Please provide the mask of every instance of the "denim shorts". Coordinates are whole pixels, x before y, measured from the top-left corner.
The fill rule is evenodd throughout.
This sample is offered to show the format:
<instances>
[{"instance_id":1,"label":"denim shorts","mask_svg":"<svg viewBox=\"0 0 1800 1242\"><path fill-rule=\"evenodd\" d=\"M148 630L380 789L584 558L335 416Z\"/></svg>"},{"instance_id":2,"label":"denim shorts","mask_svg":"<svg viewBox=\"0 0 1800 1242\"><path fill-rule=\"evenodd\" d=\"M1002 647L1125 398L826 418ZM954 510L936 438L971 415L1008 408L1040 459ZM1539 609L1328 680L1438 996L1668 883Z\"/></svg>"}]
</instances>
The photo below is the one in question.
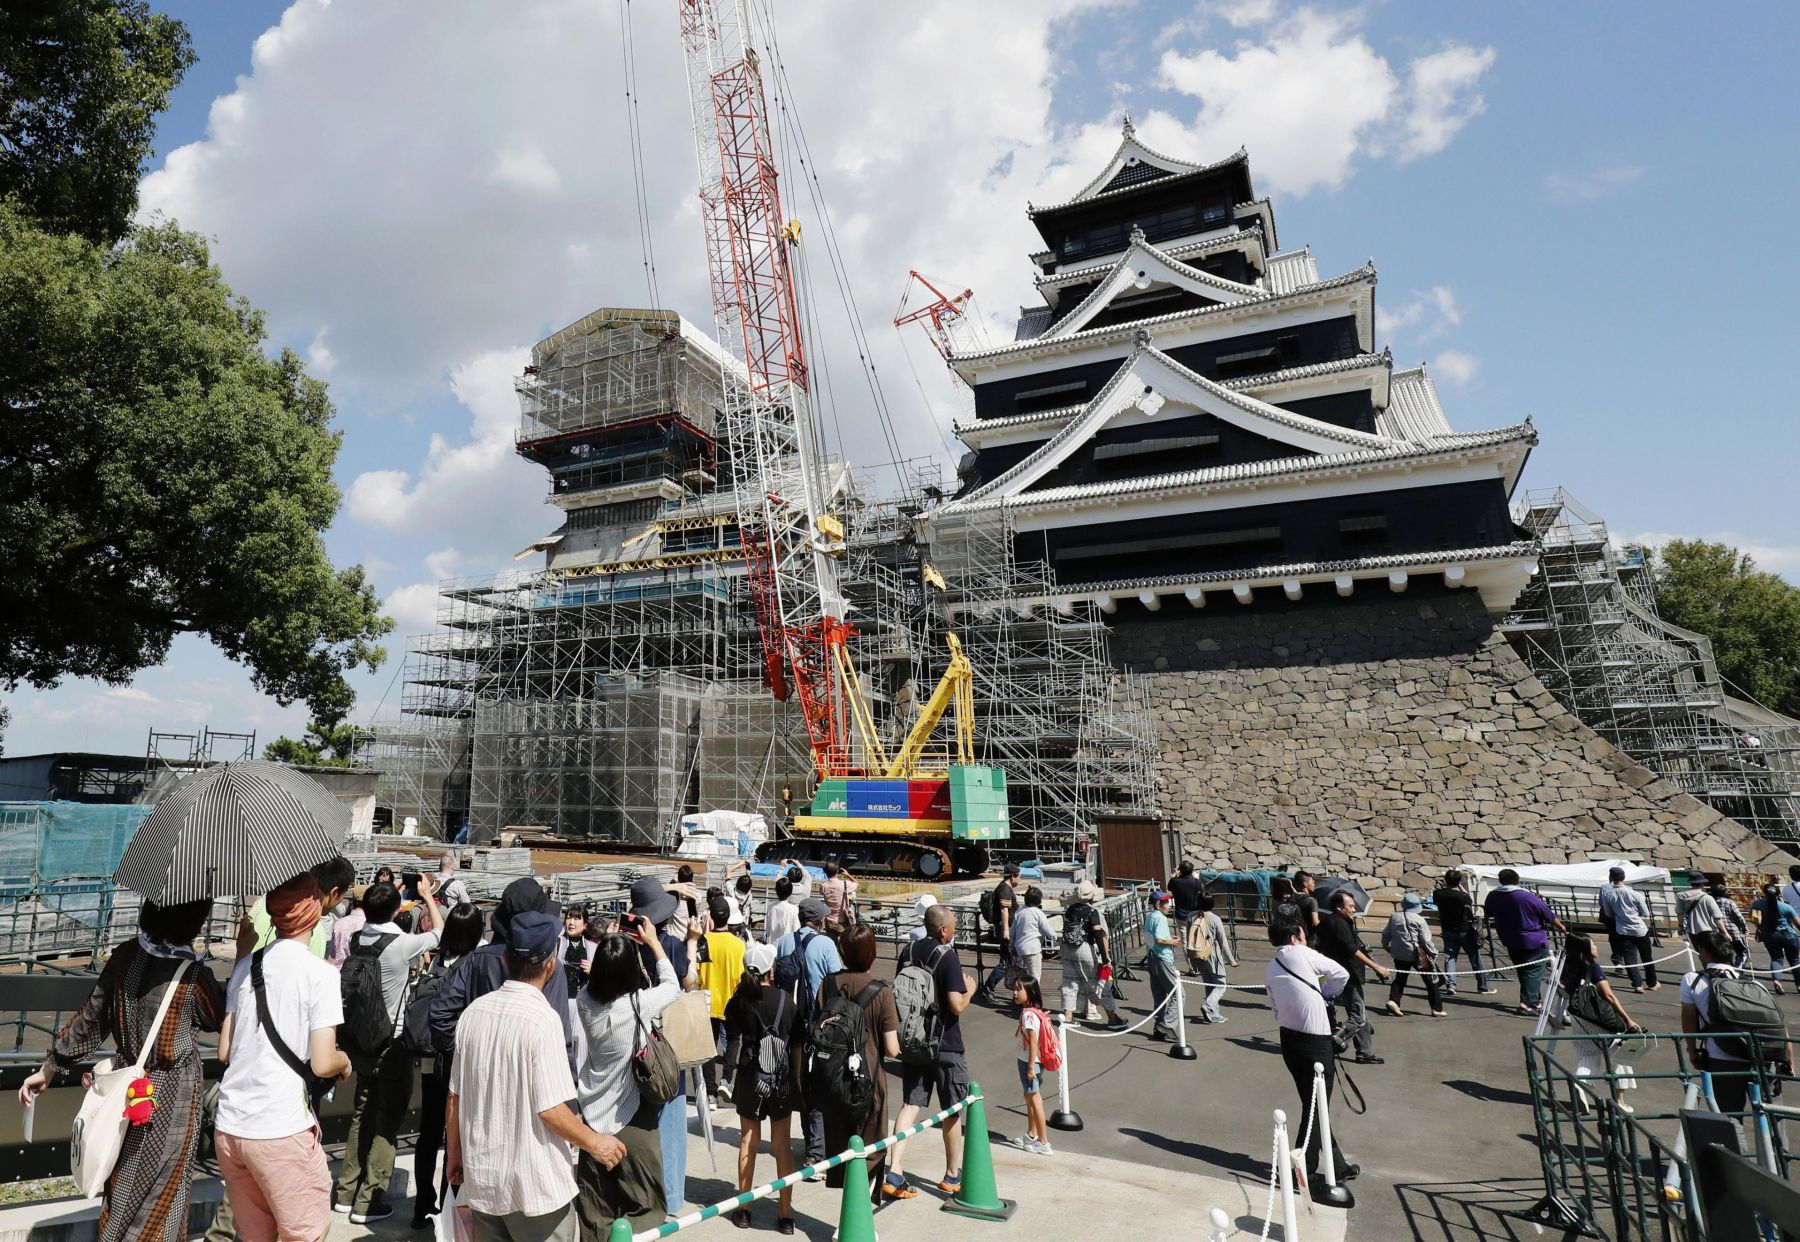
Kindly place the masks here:
<instances>
[{"instance_id":1,"label":"denim shorts","mask_svg":"<svg viewBox=\"0 0 1800 1242\"><path fill-rule=\"evenodd\" d=\"M1018 1076L1025 1095L1029 1096L1039 1094L1041 1089L1041 1074L1032 1074L1030 1070L1030 1062L1023 1060L1017 1060Z\"/></svg>"}]
</instances>

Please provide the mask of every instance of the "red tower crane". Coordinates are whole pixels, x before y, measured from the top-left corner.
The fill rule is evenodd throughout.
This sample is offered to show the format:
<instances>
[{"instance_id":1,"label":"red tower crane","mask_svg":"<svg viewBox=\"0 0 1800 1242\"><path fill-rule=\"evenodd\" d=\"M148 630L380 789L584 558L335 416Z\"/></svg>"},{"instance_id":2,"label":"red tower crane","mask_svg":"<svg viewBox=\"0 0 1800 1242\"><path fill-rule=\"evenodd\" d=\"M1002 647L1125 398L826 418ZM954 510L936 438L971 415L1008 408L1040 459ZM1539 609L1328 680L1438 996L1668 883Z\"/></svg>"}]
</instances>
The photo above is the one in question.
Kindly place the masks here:
<instances>
[{"instance_id":1,"label":"red tower crane","mask_svg":"<svg viewBox=\"0 0 1800 1242\"><path fill-rule=\"evenodd\" d=\"M967 288L955 295L948 294L936 283L916 270L911 271L893 322L897 329L913 323L921 324L940 354L946 358L974 343L970 338L979 331L971 315L974 292ZM922 287L919 304L909 310L908 303L915 297L915 286Z\"/></svg>"}]
</instances>

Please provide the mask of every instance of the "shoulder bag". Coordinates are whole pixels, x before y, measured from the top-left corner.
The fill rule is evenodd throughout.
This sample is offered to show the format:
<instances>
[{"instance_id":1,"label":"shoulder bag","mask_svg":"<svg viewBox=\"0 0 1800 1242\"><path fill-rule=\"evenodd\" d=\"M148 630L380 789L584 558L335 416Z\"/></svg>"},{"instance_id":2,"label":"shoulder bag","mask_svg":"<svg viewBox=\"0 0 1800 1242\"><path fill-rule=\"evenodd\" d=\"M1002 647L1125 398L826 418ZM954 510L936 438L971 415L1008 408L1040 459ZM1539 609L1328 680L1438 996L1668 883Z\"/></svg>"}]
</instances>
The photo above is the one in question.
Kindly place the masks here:
<instances>
[{"instance_id":1,"label":"shoulder bag","mask_svg":"<svg viewBox=\"0 0 1800 1242\"><path fill-rule=\"evenodd\" d=\"M190 963L184 960L170 979L153 1023L146 1029L136 1061L120 1067L114 1057L95 1064L92 1083L71 1128L71 1175L83 1197L96 1198L104 1192L118 1161L129 1124L125 1113L130 1085L144 1075L145 1066Z\"/></svg>"},{"instance_id":2,"label":"shoulder bag","mask_svg":"<svg viewBox=\"0 0 1800 1242\"><path fill-rule=\"evenodd\" d=\"M680 1088L681 1065L676 1052L656 1029L647 1029L642 1017L637 994L634 990L631 997L634 1019L633 1048L631 1071L641 1100L659 1108L675 1097Z\"/></svg>"},{"instance_id":3,"label":"shoulder bag","mask_svg":"<svg viewBox=\"0 0 1800 1242\"><path fill-rule=\"evenodd\" d=\"M309 1061L302 1058L289 1047L273 1022L267 999L262 959L270 946L266 946L252 954L250 975L256 1002L259 1025L272 1049L288 1068L300 1077L305 1088L309 1108L316 1113L320 1102L333 1088L336 1080L323 1078L315 1074Z\"/></svg>"}]
</instances>

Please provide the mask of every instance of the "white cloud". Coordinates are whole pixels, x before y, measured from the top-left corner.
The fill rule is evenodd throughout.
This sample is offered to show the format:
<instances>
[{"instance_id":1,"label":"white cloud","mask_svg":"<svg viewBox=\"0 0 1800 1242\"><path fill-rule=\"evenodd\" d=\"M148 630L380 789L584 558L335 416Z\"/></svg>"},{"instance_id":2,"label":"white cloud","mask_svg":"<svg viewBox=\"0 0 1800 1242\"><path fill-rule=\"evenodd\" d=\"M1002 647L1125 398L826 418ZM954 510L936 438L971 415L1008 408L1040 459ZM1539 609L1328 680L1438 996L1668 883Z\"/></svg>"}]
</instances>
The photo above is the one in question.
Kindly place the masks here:
<instances>
[{"instance_id":1,"label":"white cloud","mask_svg":"<svg viewBox=\"0 0 1800 1242\"><path fill-rule=\"evenodd\" d=\"M498 183L529 192L554 193L563 185L561 175L541 150L531 145L502 151L495 163L489 178Z\"/></svg>"},{"instance_id":2,"label":"white cloud","mask_svg":"<svg viewBox=\"0 0 1800 1242\"><path fill-rule=\"evenodd\" d=\"M306 357L309 368L316 376L326 377L335 369L336 359L326 342L328 329L322 326L315 334L306 351Z\"/></svg>"},{"instance_id":3,"label":"white cloud","mask_svg":"<svg viewBox=\"0 0 1800 1242\"><path fill-rule=\"evenodd\" d=\"M438 598L438 587L435 581L407 585L390 592L383 602L383 611L396 622L395 634L401 638L427 633L435 629Z\"/></svg>"},{"instance_id":4,"label":"white cloud","mask_svg":"<svg viewBox=\"0 0 1800 1242\"><path fill-rule=\"evenodd\" d=\"M407 470L383 469L361 472L346 491L346 512L353 520L399 534L470 536L482 546L505 543L531 520L544 521L542 498L545 488L542 473L516 456L513 445L518 403L511 384L528 356L524 346L484 352L452 370L450 389L470 414L467 439L456 444L441 434L432 435L417 477ZM495 531L496 516L506 518Z\"/></svg>"},{"instance_id":5,"label":"white cloud","mask_svg":"<svg viewBox=\"0 0 1800 1242\"><path fill-rule=\"evenodd\" d=\"M1551 174L1545 178L1545 194L1553 200L1565 202L1594 200L1628 188L1642 179L1648 171L1647 167L1637 164L1615 162L1597 166L1584 172Z\"/></svg>"},{"instance_id":6,"label":"white cloud","mask_svg":"<svg viewBox=\"0 0 1800 1242\"><path fill-rule=\"evenodd\" d=\"M1404 114L1400 117L1396 156L1402 162L1441 152L1471 119L1485 111L1485 101L1475 88L1496 58L1495 49L1457 45L1412 61L1408 70Z\"/></svg>"},{"instance_id":7,"label":"white cloud","mask_svg":"<svg viewBox=\"0 0 1800 1242\"><path fill-rule=\"evenodd\" d=\"M1391 306L1377 306L1378 334L1385 339L1396 333L1404 333L1411 343L1422 343L1435 339L1463 321L1452 287L1445 285L1436 285L1425 291L1412 293L1408 298Z\"/></svg>"},{"instance_id":8,"label":"white cloud","mask_svg":"<svg viewBox=\"0 0 1800 1242\"><path fill-rule=\"evenodd\" d=\"M1484 105L1474 88L1496 57L1493 49L1454 45L1407 63L1404 81L1359 30L1360 13L1329 14L1306 8L1277 18L1272 5L1240 6L1247 25L1265 24L1258 38L1239 41L1232 50L1164 51L1160 65L1162 83L1202 101L1193 125L1207 151L1222 152L1247 144L1260 181L1270 189L1295 196L1343 185L1360 156L1392 155L1399 163L1440 151Z\"/></svg>"},{"instance_id":9,"label":"white cloud","mask_svg":"<svg viewBox=\"0 0 1800 1242\"><path fill-rule=\"evenodd\" d=\"M1458 387L1466 386L1474 377L1480 366L1480 359L1468 353L1454 349L1446 349L1437 354L1430 362L1430 371L1436 379L1445 380Z\"/></svg>"}]
</instances>

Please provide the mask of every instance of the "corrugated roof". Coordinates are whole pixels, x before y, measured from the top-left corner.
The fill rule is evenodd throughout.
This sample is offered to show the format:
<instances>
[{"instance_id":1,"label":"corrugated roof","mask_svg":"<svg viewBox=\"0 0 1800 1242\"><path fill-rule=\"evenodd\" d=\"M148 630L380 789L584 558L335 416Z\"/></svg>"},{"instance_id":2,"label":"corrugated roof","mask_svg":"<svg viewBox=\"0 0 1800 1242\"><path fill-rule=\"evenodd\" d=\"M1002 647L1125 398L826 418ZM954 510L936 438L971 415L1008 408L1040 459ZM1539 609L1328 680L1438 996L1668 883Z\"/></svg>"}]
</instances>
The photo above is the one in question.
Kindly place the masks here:
<instances>
[{"instance_id":1,"label":"corrugated roof","mask_svg":"<svg viewBox=\"0 0 1800 1242\"><path fill-rule=\"evenodd\" d=\"M1054 311L1047 306L1037 308L1021 308L1021 313L1015 331L1015 341L1036 339L1050 326L1054 318Z\"/></svg>"},{"instance_id":2,"label":"corrugated roof","mask_svg":"<svg viewBox=\"0 0 1800 1242\"><path fill-rule=\"evenodd\" d=\"M1270 292L1277 294L1287 293L1319 282L1317 262L1307 248L1299 251L1270 256L1267 263L1265 283Z\"/></svg>"},{"instance_id":3,"label":"corrugated roof","mask_svg":"<svg viewBox=\"0 0 1800 1242\"><path fill-rule=\"evenodd\" d=\"M1389 402L1386 410L1377 414L1377 431L1394 438L1419 441L1452 434L1452 430L1443 409L1433 382L1422 365L1414 369L1394 372L1391 379Z\"/></svg>"}]
</instances>

